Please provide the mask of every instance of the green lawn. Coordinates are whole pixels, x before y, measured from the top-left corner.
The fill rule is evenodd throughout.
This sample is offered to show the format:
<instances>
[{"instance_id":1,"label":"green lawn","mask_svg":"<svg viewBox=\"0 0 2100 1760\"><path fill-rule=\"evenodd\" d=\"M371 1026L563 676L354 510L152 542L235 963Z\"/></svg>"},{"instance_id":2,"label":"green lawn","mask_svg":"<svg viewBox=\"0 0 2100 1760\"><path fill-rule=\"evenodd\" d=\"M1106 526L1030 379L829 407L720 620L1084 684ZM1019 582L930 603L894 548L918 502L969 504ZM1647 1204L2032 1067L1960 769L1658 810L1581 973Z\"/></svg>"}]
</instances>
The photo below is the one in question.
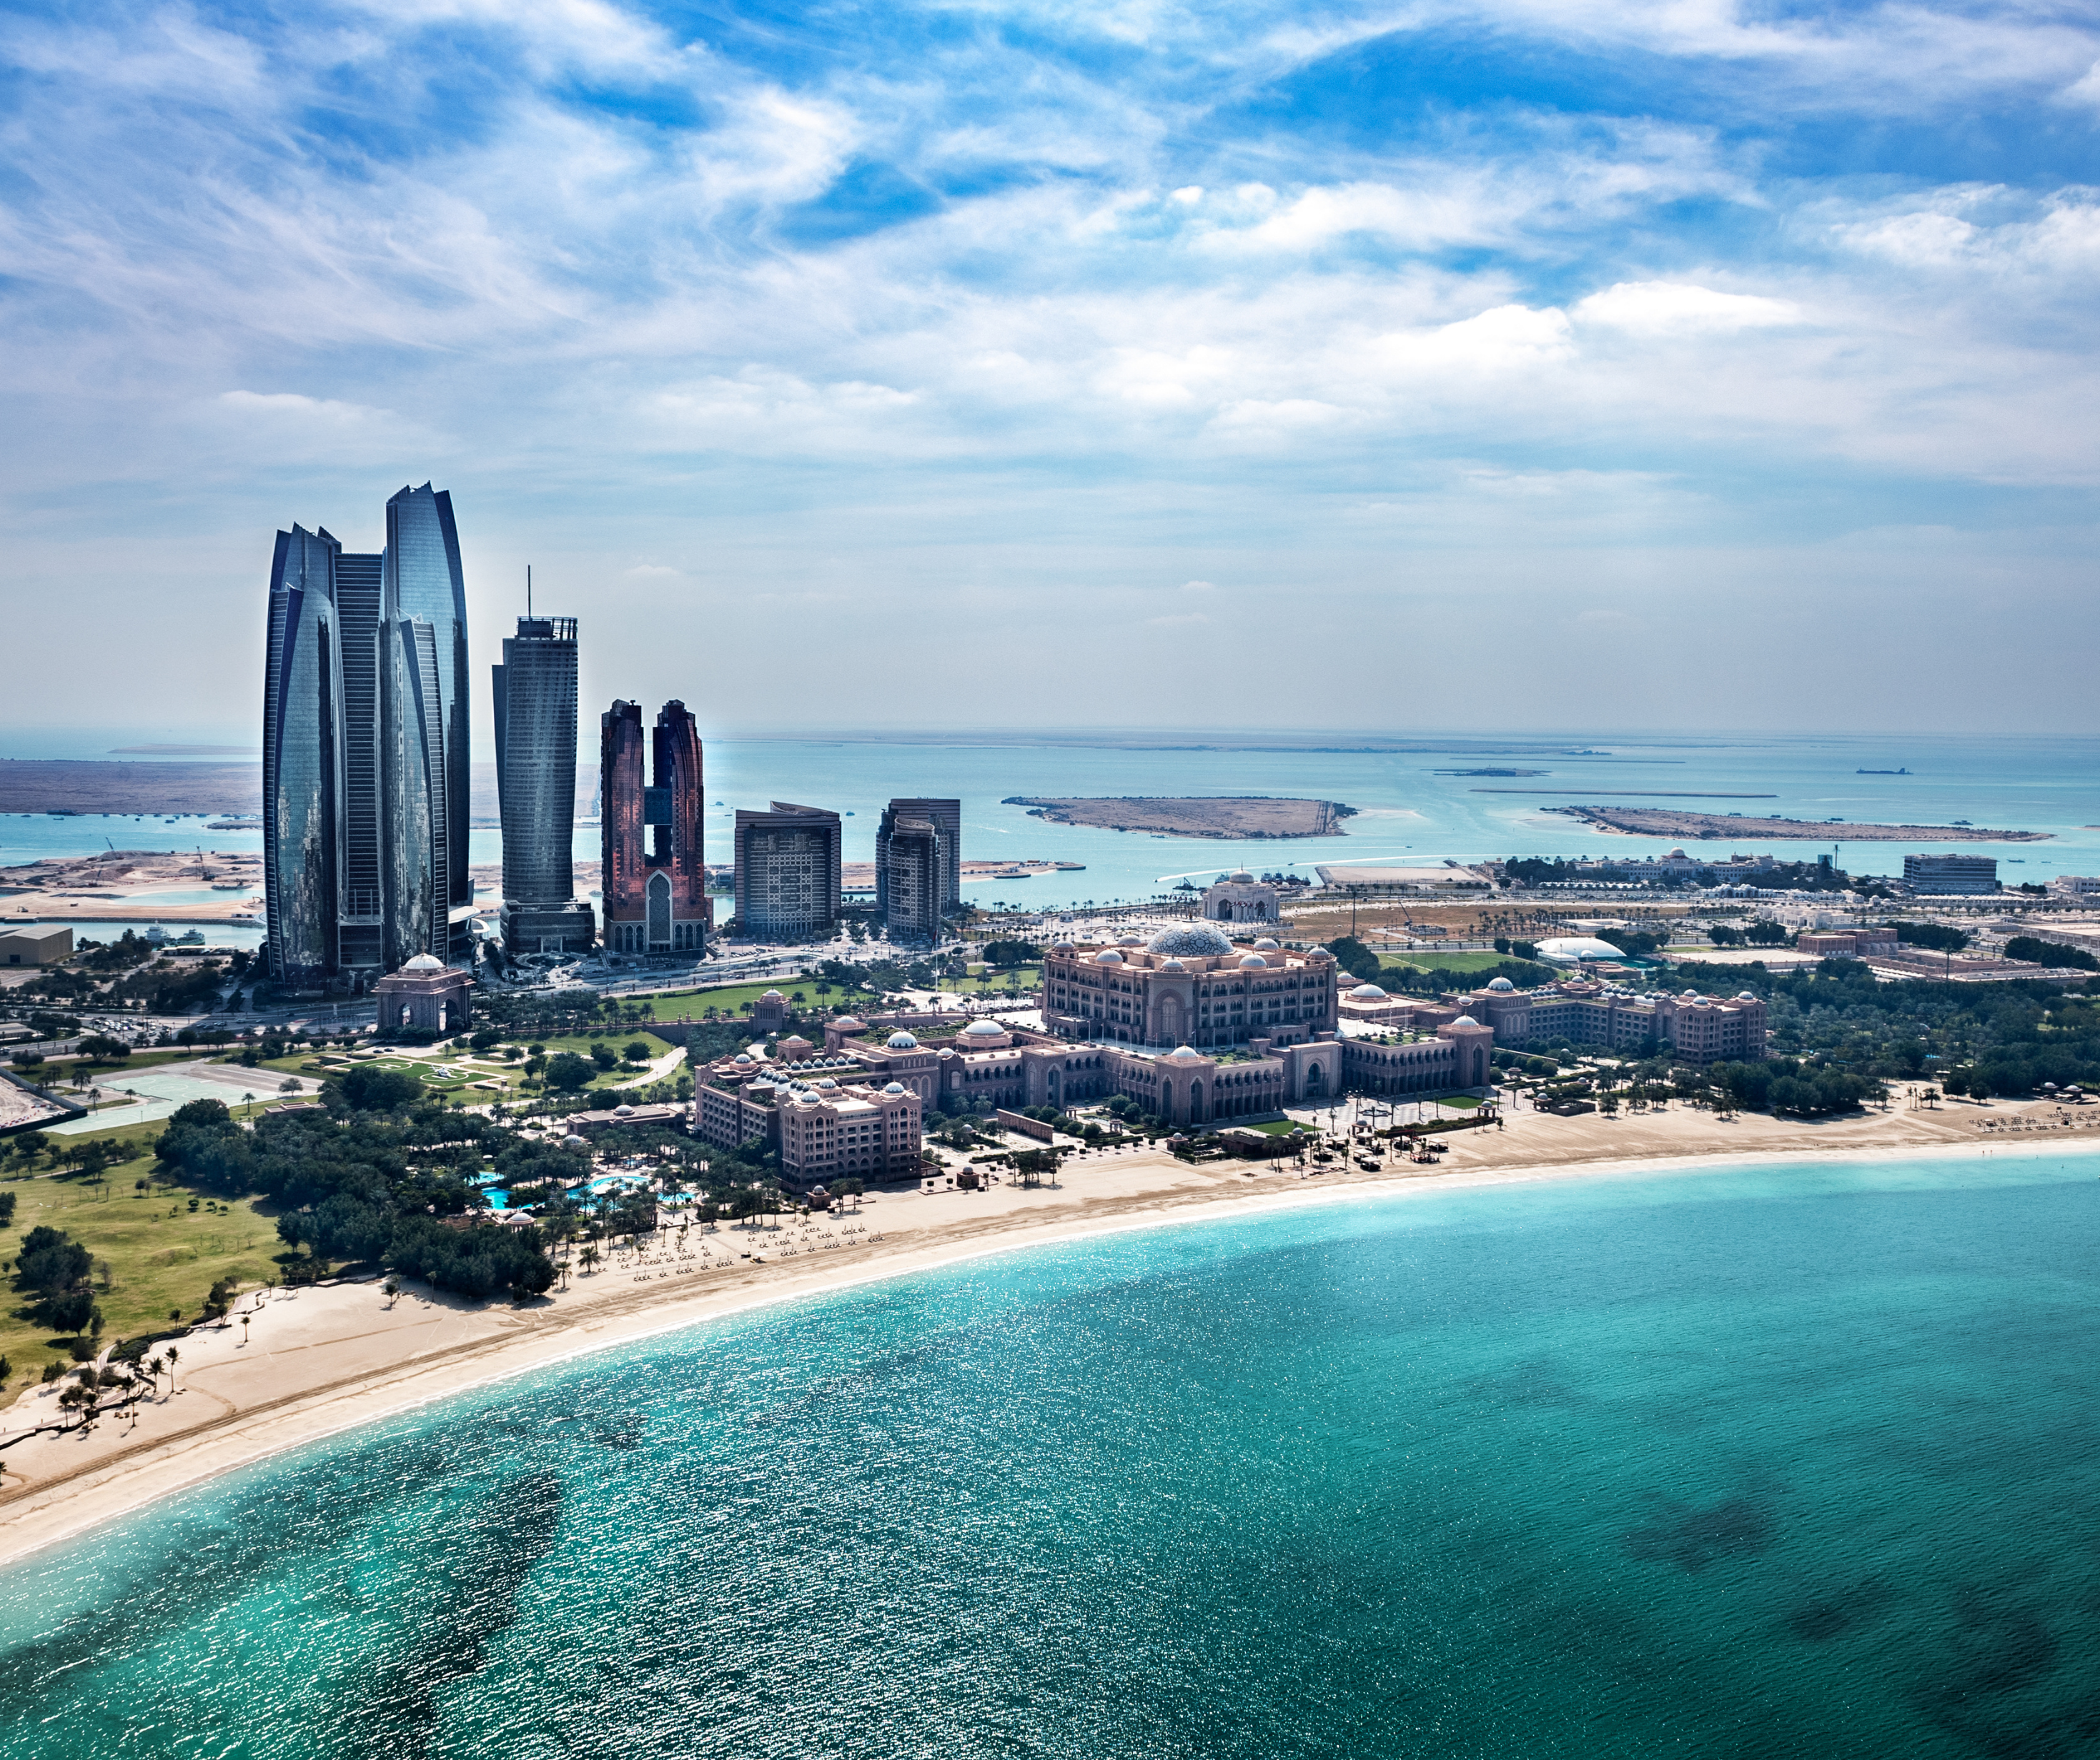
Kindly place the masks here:
<instances>
[{"instance_id":1,"label":"green lawn","mask_svg":"<svg viewBox=\"0 0 2100 1760\"><path fill-rule=\"evenodd\" d=\"M1515 957L1488 951L1455 951L1450 953L1432 953L1418 948L1410 950L1405 957L1395 956L1383 961L1388 966L1407 966L1423 971L1436 969L1461 971L1478 971L1498 967L1505 959Z\"/></svg>"},{"instance_id":2,"label":"green lawn","mask_svg":"<svg viewBox=\"0 0 2100 1760\"><path fill-rule=\"evenodd\" d=\"M153 1163L143 1154L121 1167L112 1167L99 1188L77 1178L27 1177L0 1185L18 1199L13 1225L0 1236L0 1255L11 1258L28 1230L42 1224L61 1229L86 1246L98 1262L94 1280L108 1340L167 1327L171 1309L192 1319L213 1282L230 1276L250 1287L276 1271L272 1256L282 1248L271 1220L241 1201L214 1212L202 1200L194 1212L187 1208L190 1193L180 1188L162 1188L149 1198L135 1193L133 1181L146 1175ZM0 1353L11 1360L11 1376L3 1397L11 1397L49 1361L72 1361L49 1334L20 1318L12 1294L0 1313ZM113 1141L159 1133L160 1125L149 1124L105 1133ZM102 1288L102 1261L109 1266L110 1287Z\"/></svg>"},{"instance_id":3,"label":"green lawn","mask_svg":"<svg viewBox=\"0 0 2100 1760\"><path fill-rule=\"evenodd\" d=\"M703 1019L707 1008L712 1007L719 1016L739 1016L746 1003L755 1004L767 991L776 989L791 1000L791 1007L810 1009L820 1006L845 1008L871 1005L875 998L871 992L849 992L835 986L828 996L820 996L816 988L817 980L797 978L663 994L659 996L621 999L624 1004L646 1007L652 1020ZM792 999L798 990L805 999L801 1005L793 1004Z\"/></svg>"}]
</instances>

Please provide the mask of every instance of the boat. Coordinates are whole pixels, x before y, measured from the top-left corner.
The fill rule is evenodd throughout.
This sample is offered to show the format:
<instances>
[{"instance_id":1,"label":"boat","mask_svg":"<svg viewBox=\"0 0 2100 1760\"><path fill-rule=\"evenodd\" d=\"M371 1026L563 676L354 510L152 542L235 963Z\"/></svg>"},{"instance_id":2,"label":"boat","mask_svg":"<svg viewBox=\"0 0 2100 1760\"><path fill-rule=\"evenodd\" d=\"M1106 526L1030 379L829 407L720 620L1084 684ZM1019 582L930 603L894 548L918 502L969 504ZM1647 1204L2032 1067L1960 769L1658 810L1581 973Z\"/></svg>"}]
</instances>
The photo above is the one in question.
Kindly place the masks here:
<instances>
[{"instance_id":1,"label":"boat","mask_svg":"<svg viewBox=\"0 0 2100 1760\"><path fill-rule=\"evenodd\" d=\"M1855 770L1855 775L1907 776L1911 773L1906 768L1883 769L1860 768Z\"/></svg>"}]
</instances>

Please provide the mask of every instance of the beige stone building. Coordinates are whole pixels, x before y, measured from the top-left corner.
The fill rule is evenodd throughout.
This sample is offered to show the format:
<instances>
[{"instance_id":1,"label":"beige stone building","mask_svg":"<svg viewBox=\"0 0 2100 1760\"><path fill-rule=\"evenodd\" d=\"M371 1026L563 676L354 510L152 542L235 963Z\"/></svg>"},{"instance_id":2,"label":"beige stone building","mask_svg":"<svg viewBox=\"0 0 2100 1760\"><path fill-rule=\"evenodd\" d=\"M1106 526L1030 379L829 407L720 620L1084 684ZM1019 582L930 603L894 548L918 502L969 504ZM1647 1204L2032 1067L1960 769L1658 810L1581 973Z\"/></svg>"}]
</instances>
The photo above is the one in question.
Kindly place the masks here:
<instances>
[{"instance_id":1,"label":"beige stone building","mask_svg":"<svg viewBox=\"0 0 2100 1760\"><path fill-rule=\"evenodd\" d=\"M1185 1044L1200 1051L1227 1049L1260 1037L1274 1047L1299 1043L1335 1029L1338 1019L1335 957L1325 949L1285 950L1270 936L1238 947L1215 925L1205 922L1175 926L1145 940L1132 935L1113 944L1057 942L1047 951L1043 970L1042 1016L1048 1030L1060 1036L1171 1049Z\"/></svg>"}]
</instances>

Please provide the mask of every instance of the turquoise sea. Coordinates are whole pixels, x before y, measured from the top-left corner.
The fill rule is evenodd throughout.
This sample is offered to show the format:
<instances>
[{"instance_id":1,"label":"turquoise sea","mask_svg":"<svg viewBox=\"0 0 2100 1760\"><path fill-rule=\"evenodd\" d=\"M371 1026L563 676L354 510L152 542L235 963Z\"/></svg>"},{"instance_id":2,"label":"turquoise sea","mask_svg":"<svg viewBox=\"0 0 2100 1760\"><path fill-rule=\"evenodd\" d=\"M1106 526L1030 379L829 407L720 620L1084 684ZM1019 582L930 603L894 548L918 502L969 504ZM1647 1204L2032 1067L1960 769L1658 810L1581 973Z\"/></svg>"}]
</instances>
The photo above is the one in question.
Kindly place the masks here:
<instances>
[{"instance_id":1,"label":"turquoise sea","mask_svg":"<svg viewBox=\"0 0 2100 1760\"><path fill-rule=\"evenodd\" d=\"M2100 1751L2100 1157L1997 1155L1956 1160L1785 1166L1409 1192L1191 1222L996 1256L668 1335L478 1393L249 1469L0 1575L0 1753L62 1757L1075 1756L2074 1756Z\"/></svg>"},{"instance_id":2,"label":"turquoise sea","mask_svg":"<svg viewBox=\"0 0 2100 1760\"><path fill-rule=\"evenodd\" d=\"M1819 827L1815 841L1744 840L1705 847L1719 857L1739 849L1807 861L1833 848L1839 865L1857 873L1900 874L1905 852L1961 849L1998 857L2003 881L2040 882L2060 873L2100 873L2100 740L1930 735L1600 735L1431 736L1399 741L1352 735L1101 735L1054 742L1015 733L933 738L708 739L705 755L708 860L730 860L735 811L780 799L844 812L845 860L871 860L880 810L891 796L955 796L964 800L964 854L969 858L1072 861L1083 871L969 885L975 902L1057 905L1149 898L1187 875L1201 883L1239 864L1309 873L1314 863L1428 864L1520 855L1657 855L1675 842L1598 831L1548 809L1574 801L1790 816ZM1006 797L1240 794L1335 799L1360 810L1340 837L1268 843L1167 838L1046 823ZM117 848L260 850L260 829L210 833L207 820L0 815L0 866ZM1974 844L1846 842L1843 820L2047 832L2047 841ZM500 860L501 833L481 828L470 834L474 862ZM599 834L584 827L574 837L578 856L596 859ZM1458 774L1481 768L1538 772L1517 777ZM1860 769L1908 769L1909 775L1860 775ZM107 749L106 737L66 755Z\"/></svg>"}]
</instances>

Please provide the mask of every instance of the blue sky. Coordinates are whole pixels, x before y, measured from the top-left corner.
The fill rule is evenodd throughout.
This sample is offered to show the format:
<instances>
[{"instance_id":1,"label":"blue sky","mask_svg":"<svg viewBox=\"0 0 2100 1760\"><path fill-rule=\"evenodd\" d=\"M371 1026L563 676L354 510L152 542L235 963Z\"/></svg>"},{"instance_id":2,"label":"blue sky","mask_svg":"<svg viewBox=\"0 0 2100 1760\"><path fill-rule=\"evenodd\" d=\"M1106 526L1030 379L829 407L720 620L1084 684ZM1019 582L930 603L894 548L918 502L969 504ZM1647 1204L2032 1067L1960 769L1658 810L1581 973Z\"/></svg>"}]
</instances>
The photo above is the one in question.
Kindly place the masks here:
<instances>
[{"instance_id":1,"label":"blue sky","mask_svg":"<svg viewBox=\"0 0 2100 1760\"><path fill-rule=\"evenodd\" d=\"M83 720L83 689L157 729L253 724L270 533L295 519L375 548L386 495L427 478L453 491L469 567L479 693L531 561L543 606L585 618L587 698L684 697L719 731L955 724L1295 728L1870 727L2093 732L2100 194L2100 16L2090 7L1429 0L1400 4L639 6L583 0L162 6L12 6L0 28L0 300L6 303L6 625L24 654L73 649L77 665L10 667L0 726Z\"/></svg>"}]
</instances>

